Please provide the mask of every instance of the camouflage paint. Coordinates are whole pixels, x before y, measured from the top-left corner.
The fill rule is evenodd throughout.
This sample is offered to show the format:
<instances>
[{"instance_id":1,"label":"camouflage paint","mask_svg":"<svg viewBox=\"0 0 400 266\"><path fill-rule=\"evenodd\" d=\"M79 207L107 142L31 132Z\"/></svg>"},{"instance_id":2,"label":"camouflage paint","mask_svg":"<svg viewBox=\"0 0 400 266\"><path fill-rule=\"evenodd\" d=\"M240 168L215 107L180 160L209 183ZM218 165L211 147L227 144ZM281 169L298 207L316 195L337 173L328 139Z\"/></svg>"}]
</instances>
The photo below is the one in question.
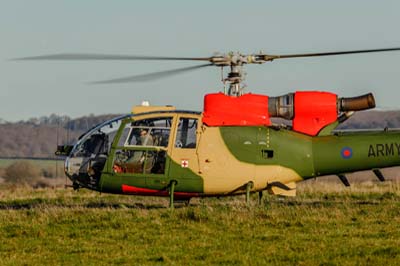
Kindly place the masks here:
<instances>
[{"instance_id":1,"label":"camouflage paint","mask_svg":"<svg viewBox=\"0 0 400 266\"><path fill-rule=\"evenodd\" d=\"M366 132L339 133L335 135L311 137L303 134L283 129L277 130L265 127L251 127L247 128L237 127L221 127L221 133L228 148L237 159L243 162L252 162L257 165L280 165L294 170L304 179L322 175L345 173L364 170L394 166L400 164L400 131L394 131ZM268 150L273 152L273 157L269 159L264 158L262 150Z\"/></svg>"},{"instance_id":2,"label":"camouflage paint","mask_svg":"<svg viewBox=\"0 0 400 266\"><path fill-rule=\"evenodd\" d=\"M351 133L320 137L313 138L314 166L315 164L316 175L322 175L353 172L356 171L394 166L400 164L400 131L382 131L379 132Z\"/></svg>"},{"instance_id":3,"label":"camouflage paint","mask_svg":"<svg viewBox=\"0 0 400 266\"><path fill-rule=\"evenodd\" d=\"M171 180L176 180L178 182L175 188L175 192L203 193L203 181L201 177L192 172L189 168L182 168L180 164L179 165L171 160L167 160L170 162L170 170L168 175L148 174L117 173L112 172L104 172L101 177L100 186L100 190L103 192L119 194L123 194L122 187L123 185L156 190L166 191Z\"/></svg>"},{"instance_id":4,"label":"camouflage paint","mask_svg":"<svg viewBox=\"0 0 400 266\"><path fill-rule=\"evenodd\" d=\"M198 150L200 173L204 180L204 191L208 194L228 194L243 193L247 183L252 182L253 186L252 191L258 191L266 189L268 185L274 182L281 182L284 184L301 180L299 174L287 167L283 166L278 163L261 163L261 159L257 159L255 140L259 137L264 141L267 141L267 136L258 136L258 133L262 134L258 127L232 127L228 128L212 127L203 127L200 136L200 144ZM224 134L229 132L228 137L229 141L225 141ZM224 133L221 132L227 129Z\"/></svg>"},{"instance_id":5,"label":"camouflage paint","mask_svg":"<svg viewBox=\"0 0 400 266\"><path fill-rule=\"evenodd\" d=\"M165 112L161 117L170 117L174 118L171 128L170 137L169 141L170 145L166 148L162 147L141 147L140 150L164 150L169 154L166 159L164 174L120 173L115 173L113 168L115 152L120 149L134 150L134 148L130 148L118 146L119 140L127 123L133 122L130 118L123 121L113 141L109 156L99 182L99 190L104 192L113 193L123 193L122 186L125 185L134 187L165 191L172 180L176 180L175 192L203 193L203 179L190 168L185 168L181 167L181 157L189 159L193 162L197 162L197 157L194 148L188 152L183 151L189 149L175 149L171 143L175 143L176 133L176 121L181 117L174 113ZM160 114L137 116L137 120L160 117ZM198 115L186 114L182 117L188 117L199 118ZM176 157L171 160L171 154Z\"/></svg>"},{"instance_id":6,"label":"camouflage paint","mask_svg":"<svg viewBox=\"0 0 400 266\"><path fill-rule=\"evenodd\" d=\"M164 195L171 181L177 180L176 192L194 193L188 195L201 196L226 195L245 193L246 183L253 182L252 192L268 189L271 193L278 194L292 195L295 191L295 183L301 180L321 175L336 174L400 165L400 131L387 131L358 133L340 133L328 135L328 130L319 136L314 137L282 128L259 126L242 126L208 127L201 123L201 116L191 113L166 112L161 116L170 116L174 118L169 141L170 145L166 148L151 147L147 149L162 149L167 152L166 169L165 174L150 174L114 173L112 169L115 151L122 148L117 146L125 124L123 123L112 145L111 153L108 159L99 183L99 190L112 193L123 193L122 187L131 189L136 188L151 191L159 191L153 195ZM171 144L175 143L177 123L180 117L190 117L199 119L197 134L197 146L193 149L176 148ZM160 113L154 113L150 115L139 115L136 119L143 119L153 117L161 117ZM187 167L182 165L184 161L188 163ZM130 123L130 118L124 123Z\"/></svg>"},{"instance_id":7,"label":"camouflage paint","mask_svg":"<svg viewBox=\"0 0 400 266\"><path fill-rule=\"evenodd\" d=\"M275 129L268 127L220 127L221 134L230 152L240 161L255 164L256 166L265 165L272 165L281 166L292 169L301 176L314 176L312 137L306 135L283 129Z\"/></svg>"}]
</instances>

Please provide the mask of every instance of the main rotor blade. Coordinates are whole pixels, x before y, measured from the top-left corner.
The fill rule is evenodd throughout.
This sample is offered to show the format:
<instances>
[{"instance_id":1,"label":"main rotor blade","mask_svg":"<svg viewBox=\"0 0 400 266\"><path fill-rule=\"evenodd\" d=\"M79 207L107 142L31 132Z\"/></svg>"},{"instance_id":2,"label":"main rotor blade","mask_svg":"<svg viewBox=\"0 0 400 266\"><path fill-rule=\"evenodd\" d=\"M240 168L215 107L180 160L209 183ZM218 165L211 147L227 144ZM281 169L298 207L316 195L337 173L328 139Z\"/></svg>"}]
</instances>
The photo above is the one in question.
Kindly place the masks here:
<instances>
[{"instance_id":1,"label":"main rotor blade","mask_svg":"<svg viewBox=\"0 0 400 266\"><path fill-rule=\"evenodd\" d=\"M206 61L210 61L210 58L206 57L173 57L151 56L146 56L124 55L120 55L98 54L92 54L70 53L62 53L58 54L54 54L38 56L18 58L14 60L185 60Z\"/></svg>"},{"instance_id":2,"label":"main rotor blade","mask_svg":"<svg viewBox=\"0 0 400 266\"><path fill-rule=\"evenodd\" d=\"M92 84L104 84L119 83L138 82L142 82L159 79L174 75L180 74L180 73L192 71L197 69L209 66L211 66L214 64L202 64L204 65L199 65L195 66L180 68L170 70L151 73L131 76L114 79L92 82Z\"/></svg>"},{"instance_id":3,"label":"main rotor blade","mask_svg":"<svg viewBox=\"0 0 400 266\"><path fill-rule=\"evenodd\" d=\"M379 52L396 51L400 50L400 46L399 48L395 48L377 49L363 50L343 51L335 52L315 53L297 54L277 55L264 55L264 60L269 61L271 61L277 59L290 58L307 57L328 56L338 55L351 54L368 53Z\"/></svg>"}]
</instances>

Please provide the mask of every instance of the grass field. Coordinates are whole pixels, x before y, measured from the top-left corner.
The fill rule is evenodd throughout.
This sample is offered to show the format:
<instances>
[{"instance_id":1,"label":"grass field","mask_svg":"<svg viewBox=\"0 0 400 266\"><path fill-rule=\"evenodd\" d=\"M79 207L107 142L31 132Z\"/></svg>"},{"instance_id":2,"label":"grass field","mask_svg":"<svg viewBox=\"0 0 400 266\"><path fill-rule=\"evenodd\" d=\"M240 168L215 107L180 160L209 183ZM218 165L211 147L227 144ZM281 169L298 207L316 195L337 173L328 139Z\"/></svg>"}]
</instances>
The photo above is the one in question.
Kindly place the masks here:
<instances>
[{"instance_id":1,"label":"grass field","mask_svg":"<svg viewBox=\"0 0 400 266\"><path fill-rule=\"evenodd\" d=\"M190 207L179 205L173 210L166 208L168 200L164 198L149 198L100 194L84 190L76 192L62 189L37 189L8 187L4 185L0 189L0 265L400 265L400 183L389 182L381 184L372 183L360 184L346 190L337 184L308 182L299 187L298 196L294 198L280 198L267 195L260 206L254 194L251 206L246 206L243 196L219 199L213 198L192 200Z\"/></svg>"}]
</instances>

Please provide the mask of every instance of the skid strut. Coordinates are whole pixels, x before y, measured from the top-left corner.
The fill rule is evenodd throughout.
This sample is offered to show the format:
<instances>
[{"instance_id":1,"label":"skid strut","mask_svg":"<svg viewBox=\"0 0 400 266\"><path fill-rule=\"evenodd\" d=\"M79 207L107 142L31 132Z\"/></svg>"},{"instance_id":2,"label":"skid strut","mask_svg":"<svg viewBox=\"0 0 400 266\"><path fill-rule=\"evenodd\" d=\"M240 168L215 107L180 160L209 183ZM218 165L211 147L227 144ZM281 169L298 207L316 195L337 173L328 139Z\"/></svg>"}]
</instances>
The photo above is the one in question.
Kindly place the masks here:
<instances>
[{"instance_id":1,"label":"skid strut","mask_svg":"<svg viewBox=\"0 0 400 266\"><path fill-rule=\"evenodd\" d=\"M246 186L246 202L248 206L250 202L250 192L253 187L253 181L252 183L251 181L247 183Z\"/></svg>"},{"instance_id":2,"label":"skid strut","mask_svg":"<svg viewBox=\"0 0 400 266\"><path fill-rule=\"evenodd\" d=\"M169 206L172 210L174 207L174 193L175 187L177 183L177 181L176 180L172 180L170 183L169 187L169 191L170 201Z\"/></svg>"}]
</instances>

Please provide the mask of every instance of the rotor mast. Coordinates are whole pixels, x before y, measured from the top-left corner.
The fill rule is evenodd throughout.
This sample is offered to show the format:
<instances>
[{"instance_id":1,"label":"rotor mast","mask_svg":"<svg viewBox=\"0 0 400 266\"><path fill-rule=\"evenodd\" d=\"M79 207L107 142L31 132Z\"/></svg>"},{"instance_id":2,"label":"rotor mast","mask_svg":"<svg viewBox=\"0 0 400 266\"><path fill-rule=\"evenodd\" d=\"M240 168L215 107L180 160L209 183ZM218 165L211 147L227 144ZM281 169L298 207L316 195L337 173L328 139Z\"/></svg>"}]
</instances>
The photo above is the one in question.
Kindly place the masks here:
<instances>
[{"instance_id":1,"label":"rotor mast","mask_svg":"<svg viewBox=\"0 0 400 266\"><path fill-rule=\"evenodd\" d=\"M245 79L246 74L243 67L245 64L249 64L253 63L260 64L264 63L266 61L260 60L260 55L243 55L237 52L231 52L226 55L218 56L211 57L209 61L216 66L225 67L230 66L230 71L227 75L223 80L224 84L227 83L229 84L229 88L227 94L227 95L232 96L241 96L245 87L242 83Z\"/></svg>"},{"instance_id":2,"label":"rotor mast","mask_svg":"<svg viewBox=\"0 0 400 266\"><path fill-rule=\"evenodd\" d=\"M237 66L232 65L231 67L230 65L231 70L228 74L227 78L224 79L224 81L229 83L229 86L228 95L235 96L241 96L243 91L244 87L241 86L241 82L242 82L244 78L242 74L243 69L243 65L235 65Z\"/></svg>"}]
</instances>

